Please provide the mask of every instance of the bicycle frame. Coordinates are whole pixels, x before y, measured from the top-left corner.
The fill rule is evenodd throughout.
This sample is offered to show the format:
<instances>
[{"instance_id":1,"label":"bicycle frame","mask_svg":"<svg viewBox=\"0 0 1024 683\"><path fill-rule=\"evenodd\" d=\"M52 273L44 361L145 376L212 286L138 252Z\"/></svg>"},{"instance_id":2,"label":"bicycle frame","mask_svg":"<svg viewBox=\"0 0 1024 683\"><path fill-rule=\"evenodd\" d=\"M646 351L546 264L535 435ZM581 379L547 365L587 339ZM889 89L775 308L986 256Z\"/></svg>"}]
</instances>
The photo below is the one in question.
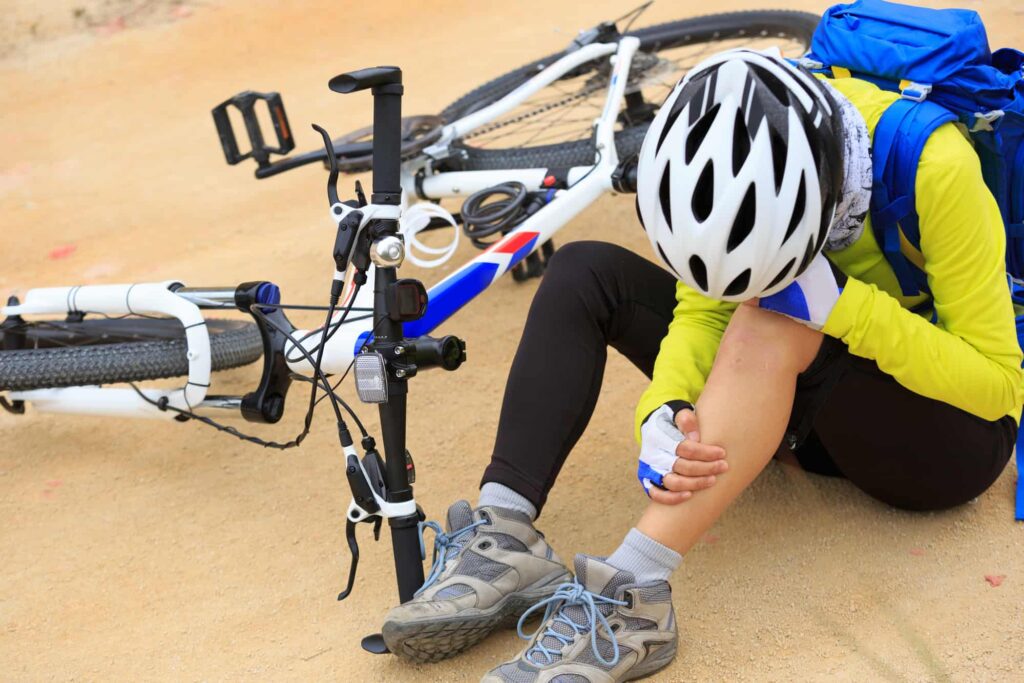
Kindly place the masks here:
<instances>
[{"instance_id":1,"label":"bicycle frame","mask_svg":"<svg viewBox=\"0 0 1024 683\"><path fill-rule=\"evenodd\" d=\"M604 193L612 191L612 173L619 163L614 137L616 120L620 112L632 60L639 46L639 39L627 36L615 43L589 44L562 57L505 97L445 127L440 140L423 155L404 164L401 179L404 204L411 198L436 199L465 196L502 182L519 181L531 190L540 190L548 169L494 170L438 173L424 177L417 188L416 173L429 167L429 156L443 154L450 142L490 122L583 63L606 56L614 61L612 77L601 115L595 121L596 158L594 165L569 169L567 189L559 190L548 204L493 245L428 290L429 308L423 318L405 325L405 335L415 337L431 332L546 241ZM231 288L172 292L168 283L127 285L62 287L29 291L23 304L0 308L0 316L24 314L62 314L83 309L109 314L158 313L178 317L186 327L189 359L189 379L184 388L173 390L145 389L146 395L153 400L165 398L177 407L190 408L197 413L224 416L237 412L240 400L233 397L205 397L210 383L209 336L200 324L200 309L234 308ZM113 416L173 419L175 414L157 409L129 388L71 387L9 392L10 399L30 403L39 411ZM344 373L371 331L365 326L347 322L326 342L321 367L326 374ZM370 278L353 303L354 307L371 308L374 288L372 268ZM312 369L304 358L291 362L298 353L292 345L284 347L292 372L309 373ZM294 333L308 349L318 346L322 333L299 330ZM129 299L128 293L149 292L149 299Z\"/></svg>"},{"instance_id":2,"label":"bicycle frame","mask_svg":"<svg viewBox=\"0 0 1024 683\"><path fill-rule=\"evenodd\" d=\"M559 191L552 201L488 249L430 288L428 309L424 318L405 326L406 335L417 336L431 332L527 256L553 237L560 229L603 194L613 190L611 176L619 162L614 140L614 127L619 114L632 59L639 46L639 40L627 36L617 44L605 43L588 45L563 57L502 99L483 109L446 126L439 143L425 151L426 155L443 153L450 141L492 121L581 64L614 53L615 64L607 97L600 117L595 120L596 165L570 169L568 175L569 189ZM509 171L495 170L439 173L422 179L419 196L430 199L465 196L502 182L519 181L532 190L540 189L549 169L522 169ZM343 327L326 346L322 367L327 373L343 372L369 331L363 329L346 331ZM417 195L416 172L425 166L422 157L404 164L402 181L405 199ZM312 369L304 360L290 365L294 371L308 372ZM314 336L307 342L314 347L319 337ZM368 283L362 291L372 290Z\"/></svg>"}]
</instances>

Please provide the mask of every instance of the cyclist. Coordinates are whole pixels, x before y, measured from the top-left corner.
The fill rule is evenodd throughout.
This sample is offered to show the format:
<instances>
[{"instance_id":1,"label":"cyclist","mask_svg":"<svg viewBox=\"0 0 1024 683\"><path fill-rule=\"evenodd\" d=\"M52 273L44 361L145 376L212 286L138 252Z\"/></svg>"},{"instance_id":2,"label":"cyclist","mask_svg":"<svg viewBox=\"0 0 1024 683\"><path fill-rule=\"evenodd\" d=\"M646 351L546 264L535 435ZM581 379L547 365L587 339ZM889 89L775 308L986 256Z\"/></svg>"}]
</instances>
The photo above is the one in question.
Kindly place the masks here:
<instances>
[{"instance_id":1,"label":"cyclist","mask_svg":"<svg viewBox=\"0 0 1024 683\"><path fill-rule=\"evenodd\" d=\"M738 50L717 55L693 69L661 108L645 139L638 166L638 211L653 248L671 273L624 249L592 241L569 244L557 252L535 298L508 381L492 460L484 474L477 508L462 500L451 506L434 569L414 600L389 612L383 632L392 651L422 660L439 659L463 650L531 603L546 613L537 634L517 657L488 673L485 681L628 681L665 667L676 655L677 631L668 580L685 555L774 455L790 452L808 472L842 477L884 503L908 510L943 510L974 499L994 482L1011 456L1022 399L1021 359L1004 272L1005 235L999 209L983 181L976 153L953 125L943 126L931 137L920 159L916 184L922 250L903 249L926 271L932 295L905 297L870 227L871 137L880 115L898 96L858 79L818 79L771 53ZM534 525L561 467L589 420L599 393L608 345L617 349L652 379L636 410L640 454L639 477L652 502L618 548L608 557L575 556L576 583L561 587L567 570ZM594 513L623 493L609 490Z\"/></svg>"}]
</instances>

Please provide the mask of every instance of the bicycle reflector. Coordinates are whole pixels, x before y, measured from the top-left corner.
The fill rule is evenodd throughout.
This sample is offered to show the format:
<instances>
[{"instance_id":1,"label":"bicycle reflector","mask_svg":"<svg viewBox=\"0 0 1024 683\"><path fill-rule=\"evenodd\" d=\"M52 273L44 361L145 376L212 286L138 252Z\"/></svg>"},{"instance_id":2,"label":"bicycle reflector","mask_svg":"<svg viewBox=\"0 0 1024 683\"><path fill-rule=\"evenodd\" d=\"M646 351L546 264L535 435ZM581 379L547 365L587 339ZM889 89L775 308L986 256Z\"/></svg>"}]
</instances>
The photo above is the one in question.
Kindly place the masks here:
<instances>
[{"instance_id":1,"label":"bicycle reflector","mask_svg":"<svg viewBox=\"0 0 1024 683\"><path fill-rule=\"evenodd\" d=\"M384 358L378 352L368 352L357 355L354 360L354 373L357 395L362 402L380 404L388 401L387 389L387 379Z\"/></svg>"}]
</instances>

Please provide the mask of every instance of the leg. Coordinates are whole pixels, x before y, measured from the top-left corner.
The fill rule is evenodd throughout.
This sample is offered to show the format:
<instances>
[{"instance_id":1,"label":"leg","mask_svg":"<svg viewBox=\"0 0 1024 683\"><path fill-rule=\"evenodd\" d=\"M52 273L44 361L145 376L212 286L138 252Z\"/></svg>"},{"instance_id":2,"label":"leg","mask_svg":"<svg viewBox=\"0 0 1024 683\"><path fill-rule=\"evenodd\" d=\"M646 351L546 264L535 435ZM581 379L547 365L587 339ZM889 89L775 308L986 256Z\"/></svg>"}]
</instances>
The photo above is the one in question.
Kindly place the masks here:
<instances>
[{"instance_id":1,"label":"leg","mask_svg":"<svg viewBox=\"0 0 1024 683\"><path fill-rule=\"evenodd\" d=\"M615 245L595 242L579 242L567 244L555 253L535 298L507 382L492 460L485 472L482 483L498 483L516 491L540 510L565 460L590 420L600 390L609 345L618 350L649 376L675 306L675 279L666 271L635 254Z\"/></svg>"},{"instance_id":2,"label":"leg","mask_svg":"<svg viewBox=\"0 0 1024 683\"><path fill-rule=\"evenodd\" d=\"M820 407L814 421L814 432L835 469L859 488L879 500L895 507L911 510L932 510L945 509L965 503L987 490L1003 471L1012 453L1016 436L1016 424L1011 416L989 422L944 403L915 394L898 383L869 360L850 357L848 370ZM861 411L851 411L848 406L869 406L869 418ZM805 458L800 448L797 453L802 463ZM865 420L869 420L870 428L865 428Z\"/></svg>"},{"instance_id":3,"label":"leg","mask_svg":"<svg viewBox=\"0 0 1024 683\"><path fill-rule=\"evenodd\" d=\"M823 339L821 334L779 315L748 306L740 306L725 333L706 387L696 405L702 440L725 448L729 458L729 471L718 476L716 484L683 504L672 506L653 503L646 510L637 526L640 532L683 555L694 545L725 509L756 477L776 452L784 436L792 409L798 375L809 367L820 349Z\"/></svg>"},{"instance_id":4,"label":"leg","mask_svg":"<svg viewBox=\"0 0 1024 683\"><path fill-rule=\"evenodd\" d=\"M434 524L436 560L425 582L413 600L390 611L381 630L390 651L421 661L434 661L455 654L479 641L497 626L538 601L550 597L570 576L562 561L531 524L568 453L588 423L601 385L608 344L620 350L649 375L675 306L675 282L672 276L648 261L615 245L590 242L569 244L557 252L535 298L506 389L493 460L485 475L479 505L475 510L464 500L450 506L444 533Z\"/></svg>"},{"instance_id":5,"label":"leg","mask_svg":"<svg viewBox=\"0 0 1024 683\"><path fill-rule=\"evenodd\" d=\"M712 488L700 492L682 505L670 506L652 503L620 549L606 560L578 554L575 561L577 585L556 595L562 601L542 626L540 635L518 658L493 670L483 681L552 680L590 670L596 657L610 680L626 680L648 675L666 666L676 654L678 634L667 578L679 560L679 554L689 549L740 491L754 479L778 448L790 418L798 375L810 366L822 344L822 335L776 314L742 305L730 321L702 396L697 404L702 440L726 447L731 467ZM597 611L605 621L596 635L593 631Z\"/></svg>"}]
</instances>

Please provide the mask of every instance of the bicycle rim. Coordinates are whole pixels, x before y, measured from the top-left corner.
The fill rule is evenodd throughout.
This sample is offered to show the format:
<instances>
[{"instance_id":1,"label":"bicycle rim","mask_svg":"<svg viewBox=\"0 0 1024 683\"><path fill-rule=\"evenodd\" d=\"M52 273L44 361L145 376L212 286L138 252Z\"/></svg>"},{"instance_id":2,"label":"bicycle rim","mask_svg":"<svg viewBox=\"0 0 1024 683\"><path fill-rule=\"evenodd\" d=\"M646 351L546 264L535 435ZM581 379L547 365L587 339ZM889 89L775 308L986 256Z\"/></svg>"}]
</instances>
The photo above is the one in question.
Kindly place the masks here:
<instances>
[{"instance_id":1,"label":"bicycle rim","mask_svg":"<svg viewBox=\"0 0 1024 683\"><path fill-rule=\"evenodd\" d=\"M626 90L626 104L617 126L616 141L621 158L637 153L652 115L687 71L711 54L739 47L758 49L778 47L787 58L805 54L819 17L810 13L783 11L752 11L707 16L652 26L627 34L639 38L642 45L634 60ZM607 57L589 62L539 92L502 117L467 134L453 145L456 153L446 166L454 170L477 170L511 168L561 167L593 164L595 150L591 139L593 120L601 114L609 84L611 70ZM441 115L450 122L502 98L562 55L555 54L521 67L475 89L446 108Z\"/></svg>"}]
</instances>

